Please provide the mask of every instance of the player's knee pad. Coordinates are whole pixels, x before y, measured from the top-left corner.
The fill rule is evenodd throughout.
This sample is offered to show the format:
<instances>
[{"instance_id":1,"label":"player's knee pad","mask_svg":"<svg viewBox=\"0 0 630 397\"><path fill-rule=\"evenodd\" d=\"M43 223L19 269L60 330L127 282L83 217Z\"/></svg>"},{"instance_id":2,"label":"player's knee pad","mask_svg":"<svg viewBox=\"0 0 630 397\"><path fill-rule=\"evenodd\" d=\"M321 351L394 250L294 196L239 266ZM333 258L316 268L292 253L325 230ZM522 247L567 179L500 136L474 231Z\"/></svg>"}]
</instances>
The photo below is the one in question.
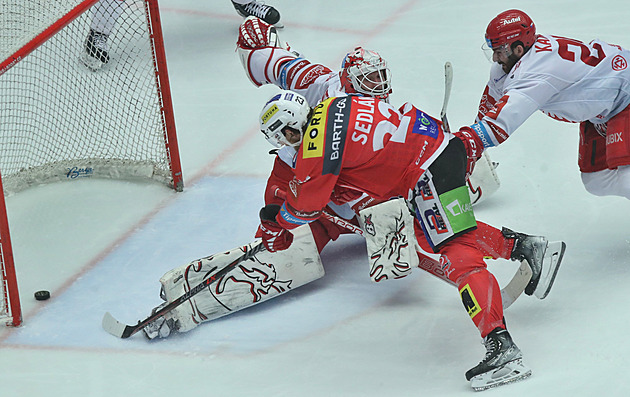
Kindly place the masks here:
<instances>
[{"instance_id":1,"label":"player's knee pad","mask_svg":"<svg viewBox=\"0 0 630 397\"><path fill-rule=\"evenodd\" d=\"M258 253L251 259L238 264L235 268L169 313L168 317L174 318L178 323L178 332L187 332L202 322L212 320L272 298L322 277L325 273L309 227L303 226L292 230L294 241L287 250L272 253L265 251ZM172 302L219 271L243 254L243 248L239 247L228 251L197 260L168 272L160 279L166 300Z\"/></svg>"},{"instance_id":2,"label":"player's knee pad","mask_svg":"<svg viewBox=\"0 0 630 397\"><path fill-rule=\"evenodd\" d=\"M359 211L359 217L366 241L370 270L370 276L375 283L387 279L406 277L410 273L412 268L418 266L419 260L416 251L416 241L414 231L413 219L405 202L401 197Z\"/></svg>"}]
</instances>

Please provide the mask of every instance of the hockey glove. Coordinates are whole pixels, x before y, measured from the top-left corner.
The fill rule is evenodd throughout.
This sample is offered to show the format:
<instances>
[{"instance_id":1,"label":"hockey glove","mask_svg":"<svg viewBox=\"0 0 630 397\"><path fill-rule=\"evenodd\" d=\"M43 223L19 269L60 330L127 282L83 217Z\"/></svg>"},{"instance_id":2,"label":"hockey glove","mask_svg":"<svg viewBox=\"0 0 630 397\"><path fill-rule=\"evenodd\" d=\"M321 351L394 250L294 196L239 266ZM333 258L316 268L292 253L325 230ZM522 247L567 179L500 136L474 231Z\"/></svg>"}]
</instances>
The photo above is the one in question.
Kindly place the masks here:
<instances>
[{"instance_id":1,"label":"hockey glove","mask_svg":"<svg viewBox=\"0 0 630 397\"><path fill-rule=\"evenodd\" d=\"M461 140L464 144L466 151L467 156L466 179L472 174L476 161L481 157L484 147L482 142L478 135L470 127L464 126L466 127L459 128L461 129L453 134Z\"/></svg>"},{"instance_id":2,"label":"hockey glove","mask_svg":"<svg viewBox=\"0 0 630 397\"><path fill-rule=\"evenodd\" d=\"M261 209L260 214L261 223L260 228L262 235L263 244L269 252L273 252L285 250L290 246L293 240L293 234L278 224L275 219L280 209L280 206L275 204L269 204Z\"/></svg>"},{"instance_id":3,"label":"hockey glove","mask_svg":"<svg viewBox=\"0 0 630 397\"><path fill-rule=\"evenodd\" d=\"M361 192L356 190L338 186L335 186L333 191L331 194L330 199L334 204L338 205L342 205L349 202L359 198L364 194Z\"/></svg>"},{"instance_id":4,"label":"hockey glove","mask_svg":"<svg viewBox=\"0 0 630 397\"><path fill-rule=\"evenodd\" d=\"M266 47L281 47L278 44L278 40L275 27L268 24L262 20L253 16L250 16L240 25L237 46L241 48L253 50L254 49Z\"/></svg>"}]
</instances>

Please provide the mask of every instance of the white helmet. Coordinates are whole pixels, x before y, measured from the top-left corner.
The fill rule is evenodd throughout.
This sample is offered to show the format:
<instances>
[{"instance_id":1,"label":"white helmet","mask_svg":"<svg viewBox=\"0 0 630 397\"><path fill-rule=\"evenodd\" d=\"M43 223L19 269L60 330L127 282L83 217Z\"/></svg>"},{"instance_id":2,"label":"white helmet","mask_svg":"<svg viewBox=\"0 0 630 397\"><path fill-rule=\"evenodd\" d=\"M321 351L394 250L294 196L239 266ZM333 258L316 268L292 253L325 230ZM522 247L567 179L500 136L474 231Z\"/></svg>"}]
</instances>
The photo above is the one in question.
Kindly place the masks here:
<instances>
[{"instance_id":1,"label":"white helmet","mask_svg":"<svg viewBox=\"0 0 630 397\"><path fill-rule=\"evenodd\" d=\"M386 62L377 52L363 49L362 47L357 47L347 54L342 62L342 69L340 77L342 85L348 94L359 93L384 100L386 100L392 91L391 86L391 74ZM374 72L379 72L377 80L367 76Z\"/></svg>"},{"instance_id":2,"label":"white helmet","mask_svg":"<svg viewBox=\"0 0 630 397\"><path fill-rule=\"evenodd\" d=\"M301 95L291 91L284 90L269 99L262 109L259 120L260 124L260 128L267 140L275 147L279 148L283 146L299 146L302 140L303 130L307 123L309 114L311 110L305 98ZM300 138L298 142L293 144L288 141L283 131L287 126L300 133Z\"/></svg>"}]
</instances>

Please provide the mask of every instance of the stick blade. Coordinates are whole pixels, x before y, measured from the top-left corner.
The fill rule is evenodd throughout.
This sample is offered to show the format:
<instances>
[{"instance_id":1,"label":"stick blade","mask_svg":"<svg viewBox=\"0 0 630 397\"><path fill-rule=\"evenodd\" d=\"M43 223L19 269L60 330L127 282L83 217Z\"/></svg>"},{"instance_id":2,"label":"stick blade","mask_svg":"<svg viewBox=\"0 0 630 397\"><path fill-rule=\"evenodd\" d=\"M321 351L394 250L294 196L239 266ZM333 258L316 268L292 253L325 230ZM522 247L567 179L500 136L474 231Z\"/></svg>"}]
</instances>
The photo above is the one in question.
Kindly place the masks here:
<instances>
[{"instance_id":1,"label":"stick blade","mask_svg":"<svg viewBox=\"0 0 630 397\"><path fill-rule=\"evenodd\" d=\"M504 310L508 308L517 300L528 284L532 275L531 269L526 261L522 261L520 266L511 280L501 291L503 307Z\"/></svg>"},{"instance_id":2,"label":"stick blade","mask_svg":"<svg viewBox=\"0 0 630 397\"><path fill-rule=\"evenodd\" d=\"M132 335L133 327L128 326L122 323L117 320L108 312L106 312L102 320L102 326L105 331L114 336L120 338L127 338Z\"/></svg>"}]
</instances>

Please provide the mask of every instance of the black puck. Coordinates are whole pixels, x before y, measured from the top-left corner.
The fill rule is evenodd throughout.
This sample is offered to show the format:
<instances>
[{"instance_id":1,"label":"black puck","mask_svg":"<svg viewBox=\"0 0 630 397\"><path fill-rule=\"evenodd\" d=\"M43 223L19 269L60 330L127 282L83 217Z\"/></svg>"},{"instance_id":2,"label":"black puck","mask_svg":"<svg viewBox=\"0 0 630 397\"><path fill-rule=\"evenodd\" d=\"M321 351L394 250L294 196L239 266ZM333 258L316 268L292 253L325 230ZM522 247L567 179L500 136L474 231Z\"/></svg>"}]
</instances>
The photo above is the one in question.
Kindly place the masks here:
<instances>
[{"instance_id":1,"label":"black puck","mask_svg":"<svg viewBox=\"0 0 630 397\"><path fill-rule=\"evenodd\" d=\"M34 296L36 300L41 301L46 300L50 298L50 292L45 290L41 290L34 293Z\"/></svg>"}]
</instances>

